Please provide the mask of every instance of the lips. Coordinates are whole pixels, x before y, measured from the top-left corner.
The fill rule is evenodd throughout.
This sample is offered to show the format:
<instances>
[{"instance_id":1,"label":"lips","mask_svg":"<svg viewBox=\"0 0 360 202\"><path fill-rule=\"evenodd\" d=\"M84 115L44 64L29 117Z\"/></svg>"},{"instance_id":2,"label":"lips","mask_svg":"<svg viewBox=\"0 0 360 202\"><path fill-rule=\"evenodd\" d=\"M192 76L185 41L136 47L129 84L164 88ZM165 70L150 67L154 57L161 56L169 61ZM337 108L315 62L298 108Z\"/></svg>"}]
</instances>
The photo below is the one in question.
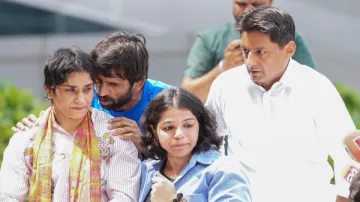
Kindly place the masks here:
<instances>
[{"instance_id":1,"label":"lips","mask_svg":"<svg viewBox=\"0 0 360 202\"><path fill-rule=\"evenodd\" d=\"M102 105L107 105L111 103L111 101L107 99L99 98L101 99L99 99Z\"/></svg>"},{"instance_id":2,"label":"lips","mask_svg":"<svg viewBox=\"0 0 360 202\"><path fill-rule=\"evenodd\" d=\"M72 109L80 111L83 110L88 109L85 107L72 107Z\"/></svg>"},{"instance_id":3,"label":"lips","mask_svg":"<svg viewBox=\"0 0 360 202\"><path fill-rule=\"evenodd\" d=\"M178 150L183 149L189 146L189 144L187 143L183 143L185 144L180 144L172 145L171 147L174 149Z\"/></svg>"}]
</instances>

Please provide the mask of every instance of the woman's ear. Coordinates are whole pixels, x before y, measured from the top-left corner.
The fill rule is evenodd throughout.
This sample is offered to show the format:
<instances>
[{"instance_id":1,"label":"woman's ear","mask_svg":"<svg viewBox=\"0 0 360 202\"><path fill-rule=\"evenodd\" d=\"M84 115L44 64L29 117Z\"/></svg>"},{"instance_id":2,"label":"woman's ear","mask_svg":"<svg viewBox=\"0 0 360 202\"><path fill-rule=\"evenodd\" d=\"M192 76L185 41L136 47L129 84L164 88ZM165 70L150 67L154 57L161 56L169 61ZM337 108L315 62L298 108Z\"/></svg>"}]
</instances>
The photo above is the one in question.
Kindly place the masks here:
<instances>
[{"instance_id":1,"label":"woman's ear","mask_svg":"<svg viewBox=\"0 0 360 202\"><path fill-rule=\"evenodd\" d=\"M152 132L156 137L157 139L157 134L155 129L154 129L153 125L150 125L151 130Z\"/></svg>"},{"instance_id":2,"label":"woman's ear","mask_svg":"<svg viewBox=\"0 0 360 202\"><path fill-rule=\"evenodd\" d=\"M44 88L46 92L46 97L48 100L52 100L54 95L54 90L45 85L44 84Z\"/></svg>"}]
</instances>

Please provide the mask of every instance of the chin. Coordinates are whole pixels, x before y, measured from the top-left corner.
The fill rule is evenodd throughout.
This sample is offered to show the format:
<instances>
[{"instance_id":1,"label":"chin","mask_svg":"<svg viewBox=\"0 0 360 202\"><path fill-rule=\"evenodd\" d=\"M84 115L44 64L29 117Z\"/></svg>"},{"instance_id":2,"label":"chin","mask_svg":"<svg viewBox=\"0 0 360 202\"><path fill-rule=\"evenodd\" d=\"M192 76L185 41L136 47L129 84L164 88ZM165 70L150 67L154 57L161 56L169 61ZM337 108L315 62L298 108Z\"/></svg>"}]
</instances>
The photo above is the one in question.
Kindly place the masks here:
<instances>
[{"instance_id":1,"label":"chin","mask_svg":"<svg viewBox=\"0 0 360 202\"><path fill-rule=\"evenodd\" d=\"M78 112L74 112L70 113L68 117L71 119L75 120L79 120L84 118L86 115L88 111L88 110L85 111L84 109L84 112L80 111Z\"/></svg>"},{"instance_id":2,"label":"chin","mask_svg":"<svg viewBox=\"0 0 360 202\"><path fill-rule=\"evenodd\" d=\"M192 151L190 151L186 149L187 150L180 150L174 151L172 152L172 156L179 158L183 158L188 156L192 154Z\"/></svg>"}]
</instances>

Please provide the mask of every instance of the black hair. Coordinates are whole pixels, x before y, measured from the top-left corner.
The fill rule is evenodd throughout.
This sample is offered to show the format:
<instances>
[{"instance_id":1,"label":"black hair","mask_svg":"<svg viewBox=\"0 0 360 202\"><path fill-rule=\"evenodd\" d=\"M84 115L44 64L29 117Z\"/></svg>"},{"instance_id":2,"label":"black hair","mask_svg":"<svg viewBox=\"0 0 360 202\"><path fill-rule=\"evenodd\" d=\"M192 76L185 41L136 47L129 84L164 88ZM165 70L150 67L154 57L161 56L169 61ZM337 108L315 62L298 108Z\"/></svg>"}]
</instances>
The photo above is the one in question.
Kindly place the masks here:
<instances>
[{"instance_id":1,"label":"black hair","mask_svg":"<svg viewBox=\"0 0 360 202\"><path fill-rule=\"evenodd\" d=\"M199 134L197 143L192 152L196 152L207 151L212 148L218 150L222 144L223 138L217 135L217 124L214 116L201 102L195 95L181 88L177 89L169 88L164 90L156 96L148 106L141 121L142 130L144 131L144 135L142 137L142 145L146 150L145 155L153 159L164 159L167 157L167 153L160 145L157 140L153 131L157 126L163 112L171 108L176 108L189 110L196 118L199 124Z\"/></svg>"}]
</instances>

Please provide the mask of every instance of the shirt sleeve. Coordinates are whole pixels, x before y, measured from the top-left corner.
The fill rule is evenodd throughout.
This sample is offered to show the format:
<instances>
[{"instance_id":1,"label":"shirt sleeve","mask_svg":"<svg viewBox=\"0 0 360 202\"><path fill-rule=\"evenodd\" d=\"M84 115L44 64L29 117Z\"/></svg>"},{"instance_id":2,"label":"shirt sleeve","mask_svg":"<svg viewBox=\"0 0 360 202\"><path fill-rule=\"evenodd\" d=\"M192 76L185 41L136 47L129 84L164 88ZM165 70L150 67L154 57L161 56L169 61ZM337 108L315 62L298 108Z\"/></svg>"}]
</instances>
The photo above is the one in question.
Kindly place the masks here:
<instances>
[{"instance_id":1,"label":"shirt sleeve","mask_svg":"<svg viewBox=\"0 0 360 202\"><path fill-rule=\"evenodd\" d=\"M0 175L0 201L8 202L17 201L25 201L29 186L29 180L31 175L32 169L25 161L25 151L27 147L28 143L27 138L28 132L19 132L14 134L4 152L4 156L1 168Z\"/></svg>"},{"instance_id":2,"label":"shirt sleeve","mask_svg":"<svg viewBox=\"0 0 360 202\"><path fill-rule=\"evenodd\" d=\"M220 166L213 172L213 177L209 185L209 190L208 197L209 201L214 202L231 201L246 202L250 202L252 201L249 182L245 172L242 168L240 164L236 163L226 163L222 162ZM227 162L228 162L232 159L228 159Z\"/></svg>"},{"instance_id":3,"label":"shirt sleeve","mask_svg":"<svg viewBox=\"0 0 360 202\"><path fill-rule=\"evenodd\" d=\"M187 59L187 63L185 73L185 77L196 78L202 76L211 70L217 64L214 64L215 60L215 58L214 54L208 47L208 45L205 39L205 37L200 34L199 34L194 43L190 51L189 55Z\"/></svg>"},{"instance_id":4,"label":"shirt sleeve","mask_svg":"<svg viewBox=\"0 0 360 202\"><path fill-rule=\"evenodd\" d=\"M224 104L222 101L224 98L222 94L223 93L220 84L221 81L217 78L216 78L211 86L205 105L208 110L209 110L215 115L218 126L218 127L217 131L219 135L224 137L225 141L224 140L224 145L221 149L222 153L227 155L227 149L228 145L227 141L227 137L229 133L227 126L225 122L223 114L224 108Z\"/></svg>"},{"instance_id":5,"label":"shirt sleeve","mask_svg":"<svg viewBox=\"0 0 360 202\"><path fill-rule=\"evenodd\" d=\"M135 146L131 141L127 141L121 140L116 137L115 142L113 146L113 151L108 168L108 175L106 189L107 194L110 201L117 201L128 202L138 201L140 185L141 163L138 157L138 152Z\"/></svg>"},{"instance_id":6,"label":"shirt sleeve","mask_svg":"<svg viewBox=\"0 0 360 202\"><path fill-rule=\"evenodd\" d=\"M293 57L292 58L301 64L306 65L316 70L318 69L313 59L308 45L304 38L299 34L297 32L295 39L296 47L296 51Z\"/></svg>"},{"instance_id":7,"label":"shirt sleeve","mask_svg":"<svg viewBox=\"0 0 360 202\"><path fill-rule=\"evenodd\" d=\"M350 169L353 164L353 161L346 151L343 143L345 136L356 129L353 121L341 97L332 83L328 81L328 85L323 87L324 91L321 93L322 95L321 103L318 103L317 107L320 109L318 116L315 122L320 135L320 141L324 143L325 147L330 155L334 161L334 169L336 194L347 198L349 194L349 189L350 183L347 179L345 172Z\"/></svg>"}]
</instances>

